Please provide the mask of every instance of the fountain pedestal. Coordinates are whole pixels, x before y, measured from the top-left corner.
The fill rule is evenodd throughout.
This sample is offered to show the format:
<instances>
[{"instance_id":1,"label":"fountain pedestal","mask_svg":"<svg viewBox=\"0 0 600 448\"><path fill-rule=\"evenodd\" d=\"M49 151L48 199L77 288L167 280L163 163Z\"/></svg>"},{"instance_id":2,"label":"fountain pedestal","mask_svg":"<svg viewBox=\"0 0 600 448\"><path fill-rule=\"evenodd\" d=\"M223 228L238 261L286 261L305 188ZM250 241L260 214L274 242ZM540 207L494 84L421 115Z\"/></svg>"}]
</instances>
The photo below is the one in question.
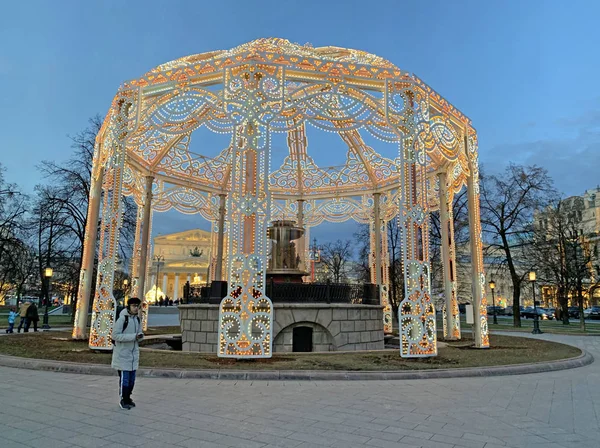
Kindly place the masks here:
<instances>
[{"instance_id":1,"label":"fountain pedestal","mask_svg":"<svg viewBox=\"0 0 600 448\"><path fill-rule=\"evenodd\" d=\"M301 260L296 251L296 246L294 241L300 238L304 233L304 229L300 227L296 227L294 221L288 220L273 221L269 228L267 234L272 243L266 276L268 282L280 283L284 282L289 283L303 283L301 278L309 274L300 268Z\"/></svg>"}]
</instances>

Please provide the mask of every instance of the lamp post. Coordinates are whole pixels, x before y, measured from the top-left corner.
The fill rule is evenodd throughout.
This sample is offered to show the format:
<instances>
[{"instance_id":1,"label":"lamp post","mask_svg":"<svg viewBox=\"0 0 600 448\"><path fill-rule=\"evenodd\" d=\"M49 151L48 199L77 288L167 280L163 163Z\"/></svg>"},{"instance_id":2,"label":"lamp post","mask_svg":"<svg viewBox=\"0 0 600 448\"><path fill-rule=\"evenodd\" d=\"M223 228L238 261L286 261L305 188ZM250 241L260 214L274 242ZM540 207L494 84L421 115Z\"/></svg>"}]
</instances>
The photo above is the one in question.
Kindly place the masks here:
<instances>
[{"instance_id":1,"label":"lamp post","mask_svg":"<svg viewBox=\"0 0 600 448\"><path fill-rule=\"evenodd\" d=\"M534 271L530 271L532 272L529 272L529 280L532 284L533 297L534 305L534 318L532 334L540 334L544 333L540 330L539 323L539 316L537 312L537 307L535 295L535 288L536 274Z\"/></svg>"},{"instance_id":2,"label":"lamp post","mask_svg":"<svg viewBox=\"0 0 600 448\"><path fill-rule=\"evenodd\" d=\"M320 262L320 252L319 248L316 243L316 238L313 238L313 244L312 246L309 250L309 255L311 263L311 282L313 282L314 284L315 278L315 263Z\"/></svg>"},{"instance_id":3,"label":"lamp post","mask_svg":"<svg viewBox=\"0 0 600 448\"><path fill-rule=\"evenodd\" d=\"M160 266L161 262L165 259L163 255L157 255L153 257L156 260L157 264L157 270L155 284L155 306L158 302L157 303L158 286L159 274Z\"/></svg>"},{"instance_id":4,"label":"lamp post","mask_svg":"<svg viewBox=\"0 0 600 448\"><path fill-rule=\"evenodd\" d=\"M50 329L48 318L49 293L50 285L50 280L53 274L53 268L47 267L44 271L44 275L46 283L46 288L45 309L43 319L43 324L42 329L46 330Z\"/></svg>"},{"instance_id":5,"label":"lamp post","mask_svg":"<svg viewBox=\"0 0 600 448\"><path fill-rule=\"evenodd\" d=\"M495 303L495 289L496 285L494 281L492 279L489 283L489 286L492 294L493 308L493 324L497 325L498 324L497 319L497 313Z\"/></svg>"}]
</instances>

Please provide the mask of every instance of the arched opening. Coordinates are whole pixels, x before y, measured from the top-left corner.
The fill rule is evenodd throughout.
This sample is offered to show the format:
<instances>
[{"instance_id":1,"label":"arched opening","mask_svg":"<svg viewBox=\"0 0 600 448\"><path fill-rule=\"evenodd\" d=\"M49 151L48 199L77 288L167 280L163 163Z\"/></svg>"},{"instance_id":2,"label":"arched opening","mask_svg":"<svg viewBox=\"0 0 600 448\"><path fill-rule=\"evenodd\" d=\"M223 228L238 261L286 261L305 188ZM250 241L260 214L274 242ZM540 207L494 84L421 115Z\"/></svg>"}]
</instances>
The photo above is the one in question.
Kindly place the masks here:
<instances>
[{"instance_id":1,"label":"arched opening","mask_svg":"<svg viewBox=\"0 0 600 448\"><path fill-rule=\"evenodd\" d=\"M294 328L293 329L293 334L292 338L293 352L313 352L313 328L306 326L299 326Z\"/></svg>"}]
</instances>

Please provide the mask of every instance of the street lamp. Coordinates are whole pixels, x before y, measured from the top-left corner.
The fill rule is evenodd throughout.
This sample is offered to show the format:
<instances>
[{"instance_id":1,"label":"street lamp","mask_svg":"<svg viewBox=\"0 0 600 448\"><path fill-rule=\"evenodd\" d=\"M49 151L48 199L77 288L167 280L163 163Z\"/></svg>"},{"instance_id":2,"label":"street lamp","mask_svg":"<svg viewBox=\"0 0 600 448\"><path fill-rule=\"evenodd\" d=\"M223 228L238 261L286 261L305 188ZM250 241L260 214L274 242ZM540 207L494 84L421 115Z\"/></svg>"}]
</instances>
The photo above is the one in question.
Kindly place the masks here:
<instances>
[{"instance_id":1,"label":"street lamp","mask_svg":"<svg viewBox=\"0 0 600 448\"><path fill-rule=\"evenodd\" d=\"M492 294L493 306L493 324L497 325L498 324L497 319L497 315L495 303L495 295L494 291L496 286L495 282L492 279L489 283L489 286Z\"/></svg>"},{"instance_id":2,"label":"street lamp","mask_svg":"<svg viewBox=\"0 0 600 448\"><path fill-rule=\"evenodd\" d=\"M533 297L534 305L534 318L532 334L540 334L544 333L540 330L539 323L539 316L537 312L537 307L535 295L535 288L536 274L534 271L530 271L532 272L529 272L529 280L532 284Z\"/></svg>"},{"instance_id":3,"label":"street lamp","mask_svg":"<svg viewBox=\"0 0 600 448\"><path fill-rule=\"evenodd\" d=\"M46 298L45 309L43 319L43 324L42 329L46 330L50 329L48 318L49 293L50 285L50 280L53 274L53 270L50 266L44 269L44 275L46 283Z\"/></svg>"},{"instance_id":4,"label":"street lamp","mask_svg":"<svg viewBox=\"0 0 600 448\"><path fill-rule=\"evenodd\" d=\"M163 260L164 260L164 256L162 255L158 255L154 256L155 261L156 259L157 265L157 269L155 285L155 306L158 302L157 298L158 290L158 285L159 275L160 265Z\"/></svg>"},{"instance_id":5,"label":"street lamp","mask_svg":"<svg viewBox=\"0 0 600 448\"><path fill-rule=\"evenodd\" d=\"M320 261L320 249L317 245L316 242L316 238L314 238L312 247L309 248L309 258L311 262L311 282L315 282L315 263L319 263Z\"/></svg>"}]
</instances>

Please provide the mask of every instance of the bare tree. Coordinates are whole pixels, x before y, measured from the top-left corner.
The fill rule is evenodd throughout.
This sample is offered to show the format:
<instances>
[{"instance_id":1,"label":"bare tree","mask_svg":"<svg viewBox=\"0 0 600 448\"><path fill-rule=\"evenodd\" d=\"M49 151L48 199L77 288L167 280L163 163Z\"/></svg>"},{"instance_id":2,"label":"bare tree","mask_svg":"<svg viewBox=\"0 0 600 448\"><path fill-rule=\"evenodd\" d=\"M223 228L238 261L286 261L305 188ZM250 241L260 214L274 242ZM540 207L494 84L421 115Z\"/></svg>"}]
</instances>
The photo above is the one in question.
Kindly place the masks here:
<instances>
[{"instance_id":1,"label":"bare tree","mask_svg":"<svg viewBox=\"0 0 600 448\"><path fill-rule=\"evenodd\" d=\"M589 282L593 276L593 267L595 260L594 251L592 245L580 226L581 216L584 206L582 198L573 198L567 201L560 200L539 213L536 218L534 245L535 249L534 253L541 272L541 280L555 289L560 307L560 317L565 325L569 324L568 302L569 294L579 307L581 329L585 330L583 295L584 283Z\"/></svg>"},{"instance_id":2,"label":"bare tree","mask_svg":"<svg viewBox=\"0 0 600 448\"><path fill-rule=\"evenodd\" d=\"M321 252L321 261L327 269L327 276L335 283L339 283L348 278L347 277L348 262L352 261L353 253L353 245L351 240L347 240L343 241L338 239L338 241L326 243Z\"/></svg>"},{"instance_id":3,"label":"bare tree","mask_svg":"<svg viewBox=\"0 0 600 448\"><path fill-rule=\"evenodd\" d=\"M20 192L17 186L13 184L6 183L3 176L4 170L0 164L0 297L2 297L10 290L14 288L14 284L15 268L17 264L21 245L23 244L23 240L27 238L27 226L26 213L28 205L28 197Z\"/></svg>"},{"instance_id":4,"label":"bare tree","mask_svg":"<svg viewBox=\"0 0 600 448\"><path fill-rule=\"evenodd\" d=\"M59 188L41 185L36 186L37 198L36 198L31 219L32 225L36 230L36 240L38 259L39 280L41 284L40 301L40 305L47 294L47 285L44 274L45 268L50 267L57 270L57 261L64 257L64 252L72 250L72 240L69 242L67 227L65 224L66 216L64 212L64 205L61 199L61 193Z\"/></svg>"},{"instance_id":5,"label":"bare tree","mask_svg":"<svg viewBox=\"0 0 600 448\"><path fill-rule=\"evenodd\" d=\"M371 277L370 254L371 249L370 244L370 226L367 224L359 224L357 232L355 232L353 236L358 248L358 255L356 267L356 271L359 281L366 283L371 283Z\"/></svg>"},{"instance_id":6,"label":"bare tree","mask_svg":"<svg viewBox=\"0 0 600 448\"><path fill-rule=\"evenodd\" d=\"M390 302L395 316L398 317L398 312L399 306L404 297L404 273L403 264L401 231L397 217L386 223L387 238L388 242L389 263L389 278L390 282L389 295Z\"/></svg>"},{"instance_id":7,"label":"bare tree","mask_svg":"<svg viewBox=\"0 0 600 448\"><path fill-rule=\"evenodd\" d=\"M521 327L520 314L520 299L522 283L531 267L525 253L531 246L533 235L533 217L535 210L543 208L556 195L552 180L545 169L537 166L525 166L510 164L501 175L482 176L480 187L482 228L487 237L487 242L492 250L496 249L504 255L504 261L510 274L513 286L513 318L515 327Z\"/></svg>"},{"instance_id":8,"label":"bare tree","mask_svg":"<svg viewBox=\"0 0 600 448\"><path fill-rule=\"evenodd\" d=\"M17 300L17 307L23 294L26 283L29 281L30 277L35 274L37 257L33 248L23 241L19 241L16 245L13 246L13 254L11 262L11 278Z\"/></svg>"},{"instance_id":9,"label":"bare tree","mask_svg":"<svg viewBox=\"0 0 600 448\"><path fill-rule=\"evenodd\" d=\"M395 314L397 317L398 307L404 296L404 275L402 262L401 243L401 234L396 217L386 223L385 231L387 232L387 236L389 259L389 266L388 270L389 278L389 297L390 303ZM360 226L358 231L353 235L358 246L358 263L357 270L361 279L365 282L371 282L370 272L371 268L369 257L370 249L370 226L365 224Z\"/></svg>"},{"instance_id":10,"label":"bare tree","mask_svg":"<svg viewBox=\"0 0 600 448\"><path fill-rule=\"evenodd\" d=\"M102 118L98 115L89 119L88 127L71 137L73 153L71 157L67 162L62 164L52 161L43 161L38 168L55 187L53 201L60 204L62 216L60 224L72 239L71 250L78 262L74 264L68 261L70 275L63 273L68 281L70 294L76 299L76 293L71 292L78 289L79 275L85 240L85 231L87 224L87 217L95 141L102 124ZM123 197L123 219L119 241L119 252L122 260L129 259L133 250L136 221L136 205L131 198Z\"/></svg>"}]
</instances>

